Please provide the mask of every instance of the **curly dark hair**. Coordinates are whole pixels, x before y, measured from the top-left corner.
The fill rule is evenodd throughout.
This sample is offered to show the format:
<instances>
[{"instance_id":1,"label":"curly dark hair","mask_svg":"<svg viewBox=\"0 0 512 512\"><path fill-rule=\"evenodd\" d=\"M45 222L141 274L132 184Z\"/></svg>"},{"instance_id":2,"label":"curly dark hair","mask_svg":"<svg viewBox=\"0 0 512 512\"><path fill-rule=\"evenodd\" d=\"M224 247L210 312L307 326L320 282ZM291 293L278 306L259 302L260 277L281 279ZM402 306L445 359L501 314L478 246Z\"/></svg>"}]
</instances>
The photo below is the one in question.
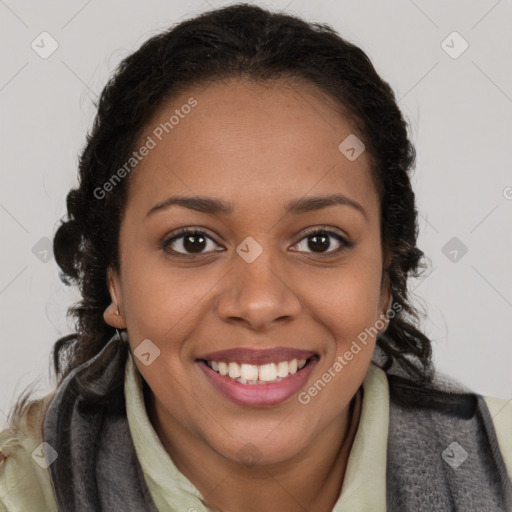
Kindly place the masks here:
<instances>
[{"instance_id":1,"label":"curly dark hair","mask_svg":"<svg viewBox=\"0 0 512 512\"><path fill-rule=\"evenodd\" d=\"M130 181L129 175L101 200L95 194L127 160L135 149L144 127L163 102L189 87L237 77L258 82L285 79L314 85L329 96L345 115L364 144L372 162L371 172L380 200L382 246L388 257L382 273L392 293L394 310L399 312L389 322L388 329L377 337L377 347L384 356L381 366L396 389L409 389L410 393L402 392L403 400L427 396L434 375L431 341L418 328L419 312L410 302L407 286L409 277L422 275L424 253L416 246L418 233L417 212L409 174L415 163L416 153L407 133L407 127L391 87L377 73L366 54L357 46L343 39L329 25L307 22L297 17L267 10L250 4L239 4L207 12L184 21L149 39L136 51L122 61L101 93L94 122L79 160L79 185L67 194L67 218L57 229L53 243L55 258L62 271L59 276L68 285L77 284L82 296L82 300L69 309L68 314L76 319L76 333L57 339L51 352L58 386L69 372L98 353L115 333L115 329L104 322L103 313L111 301L106 282L107 268L119 269L118 238L122 213ZM402 370L402 376L391 372L396 367Z\"/></svg>"}]
</instances>

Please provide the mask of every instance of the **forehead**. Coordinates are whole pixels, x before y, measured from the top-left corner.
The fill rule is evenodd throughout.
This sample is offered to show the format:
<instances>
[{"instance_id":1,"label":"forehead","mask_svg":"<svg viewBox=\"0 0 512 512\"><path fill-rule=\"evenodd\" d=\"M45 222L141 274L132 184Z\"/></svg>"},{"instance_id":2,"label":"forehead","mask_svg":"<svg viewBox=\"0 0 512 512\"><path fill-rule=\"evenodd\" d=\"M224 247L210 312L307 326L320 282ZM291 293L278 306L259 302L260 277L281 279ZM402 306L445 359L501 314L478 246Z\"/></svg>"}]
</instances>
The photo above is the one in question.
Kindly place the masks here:
<instances>
[{"instance_id":1,"label":"forehead","mask_svg":"<svg viewBox=\"0 0 512 512\"><path fill-rule=\"evenodd\" d=\"M181 193L223 197L232 202L257 203L275 193L274 203L306 195L308 191L330 193L337 191L351 195L361 203L377 199L370 172L370 158L365 151L355 160L349 160L339 147L344 140L355 135L353 126L341 113L334 101L313 85L278 81L258 83L237 79L222 82L189 88L161 105L146 127L138 142L140 146L151 140L152 149L138 163L131 176L129 203L147 207L171 194Z\"/></svg>"}]
</instances>

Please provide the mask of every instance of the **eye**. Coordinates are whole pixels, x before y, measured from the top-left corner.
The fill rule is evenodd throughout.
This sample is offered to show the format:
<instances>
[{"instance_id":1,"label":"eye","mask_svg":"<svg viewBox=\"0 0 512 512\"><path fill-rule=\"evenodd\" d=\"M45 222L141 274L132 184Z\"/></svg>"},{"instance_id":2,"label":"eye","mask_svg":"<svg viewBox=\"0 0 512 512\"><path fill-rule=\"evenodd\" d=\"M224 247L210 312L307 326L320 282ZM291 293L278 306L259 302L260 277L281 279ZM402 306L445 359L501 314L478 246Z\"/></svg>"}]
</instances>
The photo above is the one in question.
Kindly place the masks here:
<instances>
[{"instance_id":1,"label":"eye","mask_svg":"<svg viewBox=\"0 0 512 512\"><path fill-rule=\"evenodd\" d=\"M306 234L296 246L299 247L298 251L305 251L306 248L313 252L321 255L325 254L330 255L338 253L348 248L352 247L353 244L336 232L324 228L318 229L309 230ZM338 245L338 248L329 251L332 245L331 240L334 239Z\"/></svg>"},{"instance_id":2,"label":"eye","mask_svg":"<svg viewBox=\"0 0 512 512\"><path fill-rule=\"evenodd\" d=\"M208 248L208 241L212 242L213 246L217 245L212 238L207 235L204 231L192 228L182 228L178 233L169 238L165 239L162 243L162 249L168 252L174 253L180 256L191 256L205 253L204 249Z\"/></svg>"}]
</instances>

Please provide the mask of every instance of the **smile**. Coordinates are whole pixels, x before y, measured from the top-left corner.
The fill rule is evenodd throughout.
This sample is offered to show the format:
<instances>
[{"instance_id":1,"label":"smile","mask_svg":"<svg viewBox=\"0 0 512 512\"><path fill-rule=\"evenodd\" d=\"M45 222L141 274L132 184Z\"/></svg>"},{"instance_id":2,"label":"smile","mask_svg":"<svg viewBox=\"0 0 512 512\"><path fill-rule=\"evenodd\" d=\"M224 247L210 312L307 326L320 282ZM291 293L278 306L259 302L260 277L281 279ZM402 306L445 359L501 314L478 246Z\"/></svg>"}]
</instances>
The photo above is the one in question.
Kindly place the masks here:
<instances>
[{"instance_id":1,"label":"smile","mask_svg":"<svg viewBox=\"0 0 512 512\"><path fill-rule=\"evenodd\" d=\"M240 383L254 385L274 382L278 382L296 373L306 365L306 359L293 359L289 361L274 362L262 365L257 365L233 362L213 361L206 361L206 364L216 372Z\"/></svg>"},{"instance_id":2,"label":"smile","mask_svg":"<svg viewBox=\"0 0 512 512\"><path fill-rule=\"evenodd\" d=\"M254 407L273 406L283 403L297 393L306 385L309 378L320 359L318 355L313 355L306 359L290 359L285 361L277 359L273 362L267 361L263 364L254 364L230 361L200 359L196 361L206 377L206 381L223 396L238 405Z\"/></svg>"}]
</instances>

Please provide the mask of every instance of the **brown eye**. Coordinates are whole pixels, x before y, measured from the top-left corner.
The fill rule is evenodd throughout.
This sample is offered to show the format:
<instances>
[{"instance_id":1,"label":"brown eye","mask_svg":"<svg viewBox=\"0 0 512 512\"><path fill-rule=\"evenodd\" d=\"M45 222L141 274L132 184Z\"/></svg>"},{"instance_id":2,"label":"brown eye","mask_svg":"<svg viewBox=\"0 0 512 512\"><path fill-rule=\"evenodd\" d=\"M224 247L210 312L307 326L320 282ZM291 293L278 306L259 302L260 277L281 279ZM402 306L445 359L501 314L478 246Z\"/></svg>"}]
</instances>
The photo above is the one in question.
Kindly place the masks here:
<instances>
[{"instance_id":1,"label":"brown eye","mask_svg":"<svg viewBox=\"0 0 512 512\"><path fill-rule=\"evenodd\" d=\"M171 237L163 242L162 247L164 250L181 255L197 255L204 254L211 251L216 245L215 243L205 232L192 229L184 229L178 234ZM210 247L210 251L205 251L208 246L208 242L211 242Z\"/></svg>"},{"instance_id":2,"label":"brown eye","mask_svg":"<svg viewBox=\"0 0 512 512\"><path fill-rule=\"evenodd\" d=\"M334 254L352 246L353 245L343 237L337 233L329 230L322 229L307 233L305 237L297 244L298 251L302 251L323 254ZM329 250L334 245L335 249L333 250ZM335 242L332 241L334 238Z\"/></svg>"}]
</instances>

